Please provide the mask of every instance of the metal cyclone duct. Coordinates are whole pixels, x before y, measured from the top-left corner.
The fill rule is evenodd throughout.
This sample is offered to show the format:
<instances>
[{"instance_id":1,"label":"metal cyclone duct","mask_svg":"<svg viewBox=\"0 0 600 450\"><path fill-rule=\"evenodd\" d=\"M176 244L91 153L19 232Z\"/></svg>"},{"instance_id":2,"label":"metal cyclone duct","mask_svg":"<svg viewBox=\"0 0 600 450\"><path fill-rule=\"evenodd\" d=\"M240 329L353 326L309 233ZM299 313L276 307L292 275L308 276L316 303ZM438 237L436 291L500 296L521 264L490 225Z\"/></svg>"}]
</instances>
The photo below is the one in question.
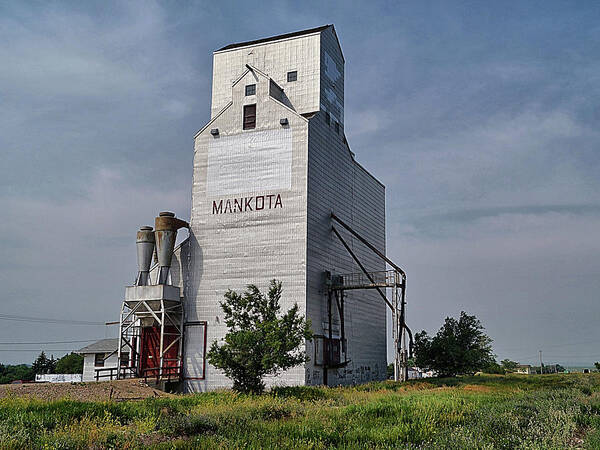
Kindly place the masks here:
<instances>
[{"instance_id":1,"label":"metal cyclone duct","mask_svg":"<svg viewBox=\"0 0 600 450\"><path fill-rule=\"evenodd\" d=\"M178 229L181 228L189 228L189 224L182 220L176 218L174 213L170 212L161 212L155 220L155 238L158 258L159 272L157 284L167 284L168 276L170 267Z\"/></svg>"},{"instance_id":2,"label":"metal cyclone duct","mask_svg":"<svg viewBox=\"0 0 600 450\"><path fill-rule=\"evenodd\" d=\"M149 284L149 273L155 245L155 236L152 227L143 225L137 233L136 238L138 273L135 285L141 286Z\"/></svg>"}]
</instances>

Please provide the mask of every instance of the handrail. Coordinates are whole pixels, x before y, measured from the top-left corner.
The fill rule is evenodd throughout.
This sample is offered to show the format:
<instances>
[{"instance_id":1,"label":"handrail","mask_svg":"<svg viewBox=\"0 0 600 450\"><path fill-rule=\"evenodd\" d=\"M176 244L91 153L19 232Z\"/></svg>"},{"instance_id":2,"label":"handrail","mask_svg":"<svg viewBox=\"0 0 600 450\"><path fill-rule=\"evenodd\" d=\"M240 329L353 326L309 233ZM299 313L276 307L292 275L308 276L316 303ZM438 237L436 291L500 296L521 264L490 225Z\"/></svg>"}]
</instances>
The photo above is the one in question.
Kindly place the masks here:
<instances>
[{"instance_id":1,"label":"handrail","mask_svg":"<svg viewBox=\"0 0 600 450\"><path fill-rule=\"evenodd\" d=\"M156 383L158 383L160 379L166 379L171 382L172 378L181 379L182 375L181 366L164 366L162 367L157 367L147 368L142 371L142 376L147 384L148 378L156 378Z\"/></svg>"},{"instance_id":2,"label":"handrail","mask_svg":"<svg viewBox=\"0 0 600 450\"><path fill-rule=\"evenodd\" d=\"M117 379L122 378L135 378L136 374L135 368L131 367L122 366L120 367L113 367L99 368L95 369L95 380L100 382L100 378L109 378L109 380ZM101 372L108 372L108 374L101 374Z\"/></svg>"},{"instance_id":3,"label":"handrail","mask_svg":"<svg viewBox=\"0 0 600 450\"><path fill-rule=\"evenodd\" d=\"M95 369L95 379L96 381L100 381L100 377L101 378L109 377L110 380L113 380L113 376L114 376L115 380L117 375L113 372L118 371L118 367L111 367L107 368L103 368ZM106 375L102 374L104 375L99 374L102 372L110 372Z\"/></svg>"}]
</instances>

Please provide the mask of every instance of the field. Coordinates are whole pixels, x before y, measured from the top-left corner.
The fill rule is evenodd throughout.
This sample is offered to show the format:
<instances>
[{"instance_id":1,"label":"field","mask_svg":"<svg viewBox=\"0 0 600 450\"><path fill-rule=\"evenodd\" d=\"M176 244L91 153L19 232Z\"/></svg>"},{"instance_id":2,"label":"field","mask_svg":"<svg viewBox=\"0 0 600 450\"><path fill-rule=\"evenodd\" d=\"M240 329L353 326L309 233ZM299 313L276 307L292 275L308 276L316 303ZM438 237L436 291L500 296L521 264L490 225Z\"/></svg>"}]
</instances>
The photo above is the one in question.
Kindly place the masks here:
<instances>
[{"instance_id":1,"label":"field","mask_svg":"<svg viewBox=\"0 0 600 450\"><path fill-rule=\"evenodd\" d=\"M18 396L17 391L0 399L0 448L138 448L142 447L175 448L480 448L600 448L600 373L532 376L484 376L416 381L403 385L387 382L344 388L280 388L261 396L245 396L226 391L214 393L123 401L118 399L100 401L46 400Z\"/></svg>"}]
</instances>

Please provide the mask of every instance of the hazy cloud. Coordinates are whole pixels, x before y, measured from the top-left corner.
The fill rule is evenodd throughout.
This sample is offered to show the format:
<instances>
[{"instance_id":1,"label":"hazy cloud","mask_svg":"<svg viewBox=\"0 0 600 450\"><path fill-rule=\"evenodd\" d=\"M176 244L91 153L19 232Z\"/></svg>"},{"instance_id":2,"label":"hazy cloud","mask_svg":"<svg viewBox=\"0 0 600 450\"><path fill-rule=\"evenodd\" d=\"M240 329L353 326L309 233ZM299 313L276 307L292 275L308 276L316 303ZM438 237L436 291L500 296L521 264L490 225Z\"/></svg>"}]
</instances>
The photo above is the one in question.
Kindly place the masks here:
<instances>
[{"instance_id":1,"label":"hazy cloud","mask_svg":"<svg viewBox=\"0 0 600 450\"><path fill-rule=\"evenodd\" d=\"M408 271L408 320L413 329L435 331L446 315L457 315L462 308L480 317L494 340L498 356L534 362L541 347L550 362L589 364L600 357L597 326L600 261L600 143L598 98L600 94L600 28L595 20L600 10L597 3L525 2L486 4L434 2L306 3L271 2L260 8L241 8L237 2L113 2L5 3L0 6L0 152L0 206L8 219L0 223L0 293L5 313L105 321L116 319L124 287L135 275L134 233L138 226L151 222L157 211L168 209L189 218L194 133L209 120L211 51L227 44L334 22L346 57L345 132L359 161L387 186L388 254ZM92 339L115 333L102 327L73 327L5 322L0 330L3 341L24 340L34 334L41 340ZM21 355L1 347L0 361L31 361L36 351Z\"/></svg>"}]
</instances>

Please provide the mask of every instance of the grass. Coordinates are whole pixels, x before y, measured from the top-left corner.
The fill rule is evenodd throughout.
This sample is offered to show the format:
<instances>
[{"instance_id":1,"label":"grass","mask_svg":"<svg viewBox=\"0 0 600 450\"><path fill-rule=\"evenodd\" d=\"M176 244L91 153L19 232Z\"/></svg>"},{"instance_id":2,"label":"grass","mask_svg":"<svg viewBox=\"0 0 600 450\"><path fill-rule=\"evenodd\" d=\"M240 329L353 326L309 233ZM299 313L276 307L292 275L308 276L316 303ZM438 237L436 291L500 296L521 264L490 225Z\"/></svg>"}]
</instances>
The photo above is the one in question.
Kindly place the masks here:
<instances>
[{"instance_id":1,"label":"grass","mask_svg":"<svg viewBox=\"0 0 600 450\"><path fill-rule=\"evenodd\" d=\"M555 448L600 448L600 373L534 376L480 376L416 381L405 384L382 382L343 388L297 387L276 389L262 396L239 395L228 391L131 402L108 402L44 401L19 398L0 399L0 448L7 448L255 448L388 448L501 449L524 448L538 449Z\"/></svg>"}]
</instances>

